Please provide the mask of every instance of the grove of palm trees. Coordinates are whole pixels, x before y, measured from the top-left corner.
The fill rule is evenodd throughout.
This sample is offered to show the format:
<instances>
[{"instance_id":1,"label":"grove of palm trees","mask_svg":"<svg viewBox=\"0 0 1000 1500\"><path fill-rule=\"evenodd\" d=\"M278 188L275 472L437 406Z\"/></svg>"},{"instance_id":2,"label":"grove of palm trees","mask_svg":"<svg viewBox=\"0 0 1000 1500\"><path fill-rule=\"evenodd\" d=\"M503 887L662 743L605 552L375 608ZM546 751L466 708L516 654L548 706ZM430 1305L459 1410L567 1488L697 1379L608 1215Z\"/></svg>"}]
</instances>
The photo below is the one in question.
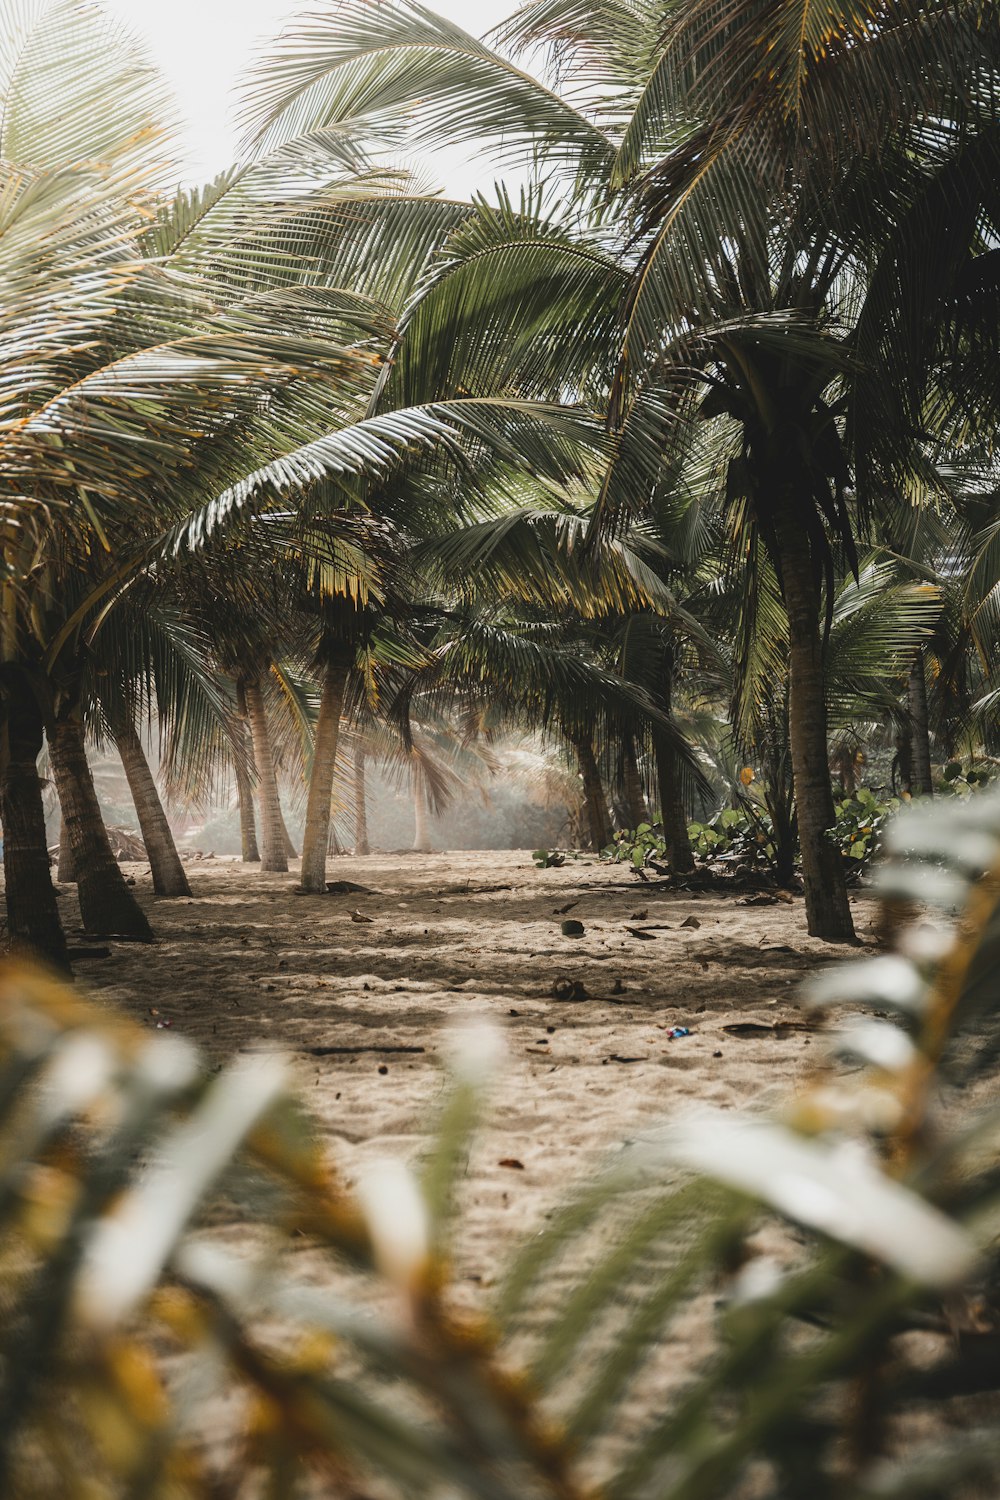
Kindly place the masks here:
<instances>
[{"instance_id":1,"label":"grove of palm trees","mask_svg":"<svg viewBox=\"0 0 1000 1500\"><path fill-rule=\"evenodd\" d=\"M1000 921L1000 9L981 0L525 0L484 39L412 0L311 0L259 47L231 102L241 137L233 164L205 185L182 180L179 111L143 40L92 0L0 2L0 653L0 800L8 960L0 978L0 1495L115 1500L467 1495L752 1500L995 1495L1000 1474L1000 1172L996 1152ZM473 153L491 187L467 200L447 188L454 152Z\"/></svg>"}]
</instances>

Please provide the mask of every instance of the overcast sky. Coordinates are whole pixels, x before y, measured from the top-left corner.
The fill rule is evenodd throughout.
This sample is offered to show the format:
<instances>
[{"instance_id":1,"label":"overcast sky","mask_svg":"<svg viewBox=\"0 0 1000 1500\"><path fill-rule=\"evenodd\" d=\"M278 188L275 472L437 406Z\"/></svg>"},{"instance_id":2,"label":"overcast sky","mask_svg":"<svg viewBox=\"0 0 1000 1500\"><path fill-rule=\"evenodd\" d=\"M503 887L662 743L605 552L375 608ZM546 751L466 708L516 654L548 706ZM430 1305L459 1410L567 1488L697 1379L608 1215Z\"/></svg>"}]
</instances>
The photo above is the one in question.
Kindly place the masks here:
<instances>
[{"instance_id":1,"label":"overcast sky","mask_svg":"<svg viewBox=\"0 0 1000 1500\"><path fill-rule=\"evenodd\" d=\"M259 40L276 35L284 19L304 7L291 0L154 0L104 0L104 4L144 35L161 67L170 78L189 128L186 175L192 181L208 180L233 159L235 144L232 114L231 87ZM432 7L480 36L516 7L517 0L440 0ZM488 167L469 166L449 153L436 166L436 173L449 191L464 196L474 187L488 187L495 173ZM311 9L321 9L322 0L312 0Z\"/></svg>"}]
</instances>

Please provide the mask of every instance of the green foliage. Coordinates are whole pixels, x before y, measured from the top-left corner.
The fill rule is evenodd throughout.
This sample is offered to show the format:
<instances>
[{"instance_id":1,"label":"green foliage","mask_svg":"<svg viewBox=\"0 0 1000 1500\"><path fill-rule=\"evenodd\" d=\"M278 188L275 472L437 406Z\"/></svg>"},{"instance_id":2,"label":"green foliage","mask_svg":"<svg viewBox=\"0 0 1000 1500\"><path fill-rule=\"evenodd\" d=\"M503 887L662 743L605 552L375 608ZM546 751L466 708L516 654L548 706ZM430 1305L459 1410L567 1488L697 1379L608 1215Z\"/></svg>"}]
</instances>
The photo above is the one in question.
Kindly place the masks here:
<instances>
[{"instance_id":1,"label":"green foliage","mask_svg":"<svg viewBox=\"0 0 1000 1500\"><path fill-rule=\"evenodd\" d=\"M0 1359L0 1490L21 1500L190 1500L222 1494L291 1500L316 1482L391 1496L582 1497L601 1473L610 1499L730 1500L752 1476L755 1496L967 1496L966 1480L1000 1480L1000 1434L987 1409L963 1413L960 1393L996 1387L996 1232L1000 1209L996 1104L978 1089L998 1050L994 994L1000 967L1000 797L901 815L887 832L882 887L889 898L919 894L937 910L938 949L835 966L812 982L808 1000L841 1009L821 1075L776 1118L711 1111L649 1129L587 1179L510 1261L486 1321L458 1310L447 1271L465 1165L497 1042L480 1031L460 1043L436 1138L418 1176L392 1164L365 1172L353 1192L322 1154L276 1053L239 1058L211 1077L182 1038L147 1034L31 971L8 969L0 997L0 1284L5 1312ZM943 1392L959 1404L961 1440L948 1445L926 1403ZM238 1241L211 1228L221 1212L241 1225ZM912 1417L922 1407L933 1441L916 1440ZM945 913L958 897L968 905L950 933ZM657 1370L667 1348L679 1382Z\"/></svg>"},{"instance_id":2,"label":"green foliage","mask_svg":"<svg viewBox=\"0 0 1000 1500\"><path fill-rule=\"evenodd\" d=\"M942 770L936 789L950 795L967 796L993 783L997 776L997 767L994 761L974 761L966 767L962 761L955 759L946 763Z\"/></svg>"},{"instance_id":3,"label":"green foliage","mask_svg":"<svg viewBox=\"0 0 1000 1500\"><path fill-rule=\"evenodd\" d=\"M706 864L722 860L727 865L773 870L775 861L774 825L767 810L745 797L737 808L726 807L706 822L691 821L687 829L693 853ZM882 847L888 822L905 804L900 797L881 797L869 788L861 787L850 796L835 800L836 822L828 834L855 871L866 870ZM636 830L621 830L601 854L607 860L630 863L637 871L666 860L666 843L660 825L641 824ZM963 776L959 762L945 768L945 786L956 795L968 795L988 779L987 772L971 770Z\"/></svg>"},{"instance_id":4,"label":"green foliage","mask_svg":"<svg viewBox=\"0 0 1000 1500\"><path fill-rule=\"evenodd\" d=\"M621 830L615 833L613 841L601 851L601 858L615 862L629 862L635 870L639 870L666 859L666 843L662 832L658 827L644 822L634 830Z\"/></svg>"},{"instance_id":5,"label":"green foliage","mask_svg":"<svg viewBox=\"0 0 1000 1500\"><path fill-rule=\"evenodd\" d=\"M538 868L561 868L566 862L567 858L579 858L578 854L574 852L567 853L557 850L536 849L533 853L532 858Z\"/></svg>"},{"instance_id":6,"label":"green foliage","mask_svg":"<svg viewBox=\"0 0 1000 1500\"><path fill-rule=\"evenodd\" d=\"M736 808L730 807L724 808L705 824L694 822L689 825L689 834L694 851L707 861L727 856L730 863L771 868L775 855L772 820L766 809L744 798Z\"/></svg>"},{"instance_id":7,"label":"green foliage","mask_svg":"<svg viewBox=\"0 0 1000 1500\"><path fill-rule=\"evenodd\" d=\"M903 804L900 798L881 799L870 789L861 787L851 796L835 801L836 823L828 834L847 860L854 862L859 869L865 869L881 849L887 823Z\"/></svg>"},{"instance_id":8,"label":"green foliage","mask_svg":"<svg viewBox=\"0 0 1000 1500\"><path fill-rule=\"evenodd\" d=\"M688 835L694 854L707 864L724 858L727 864L771 869L775 856L772 821L766 809L744 800L738 808L726 807L706 822L693 821L688 824ZM666 860L666 842L660 825L641 824L636 830L621 830L602 852L604 858L617 862L629 862L636 871Z\"/></svg>"}]
</instances>

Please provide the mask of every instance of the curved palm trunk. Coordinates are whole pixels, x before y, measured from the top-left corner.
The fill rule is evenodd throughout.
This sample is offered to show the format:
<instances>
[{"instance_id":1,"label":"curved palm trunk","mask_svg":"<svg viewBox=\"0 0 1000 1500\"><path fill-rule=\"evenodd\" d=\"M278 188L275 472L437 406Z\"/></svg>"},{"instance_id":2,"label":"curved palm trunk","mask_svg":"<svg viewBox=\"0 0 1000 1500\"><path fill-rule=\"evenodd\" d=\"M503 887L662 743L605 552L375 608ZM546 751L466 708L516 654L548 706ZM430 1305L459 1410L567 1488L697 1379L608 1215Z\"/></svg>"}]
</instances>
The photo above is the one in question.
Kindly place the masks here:
<instances>
[{"instance_id":1,"label":"curved palm trunk","mask_svg":"<svg viewBox=\"0 0 1000 1500\"><path fill-rule=\"evenodd\" d=\"M77 872L77 887L83 925L91 932L118 935L151 942L153 935L145 915L127 884L108 840L86 754L82 723L71 716L57 720L49 734L50 756L62 813L68 830Z\"/></svg>"},{"instance_id":2,"label":"curved palm trunk","mask_svg":"<svg viewBox=\"0 0 1000 1500\"><path fill-rule=\"evenodd\" d=\"M909 673L907 693L911 727L910 734L912 791L925 796L933 796L929 730L929 721L923 649L918 649Z\"/></svg>"},{"instance_id":3,"label":"curved palm trunk","mask_svg":"<svg viewBox=\"0 0 1000 1500\"><path fill-rule=\"evenodd\" d=\"M366 755L364 750L359 748L355 753L354 770L355 856L366 856L370 854L370 848L368 832L365 772Z\"/></svg>"},{"instance_id":4,"label":"curved palm trunk","mask_svg":"<svg viewBox=\"0 0 1000 1500\"><path fill-rule=\"evenodd\" d=\"M611 842L611 831L608 818L607 802L590 735L570 736L576 752L583 785L586 816L591 845L595 851L600 851Z\"/></svg>"},{"instance_id":5,"label":"curved palm trunk","mask_svg":"<svg viewBox=\"0 0 1000 1500\"><path fill-rule=\"evenodd\" d=\"M258 781L261 821L262 849L261 867L263 871L285 873L288 869L284 840L285 835L264 700L259 680L255 677L245 681L244 687Z\"/></svg>"},{"instance_id":6,"label":"curved palm trunk","mask_svg":"<svg viewBox=\"0 0 1000 1500\"><path fill-rule=\"evenodd\" d=\"M17 680L7 683L5 724L8 756L0 782L0 820L2 824L8 938L12 951L28 951L66 972L70 971L67 949L50 872L42 794L42 784L36 765L43 743L43 725L40 711L31 691Z\"/></svg>"},{"instance_id":7,"label":"curved palm trunk","mask_svg":"<svg viewBox=\"0 0 1000 1500\"><path fill-rule=\"evenodd\" d=\"M76 883L76 868L65 818L60 816L59 852L57 870L57 879L60 884Z\"/></svg>"},{"instance_id":8,"label":"curved palm trunk","mask_svg":"<svg viewBox=\"0 0 1000 1500\"><path fill-rule=\"evenodd\" d=\"M313 893L326 893L326 859L331 820L331 801L341 715L348 670L343 662L327 664L324 671L306 813L301 872L301 890Z\"/></svg>"},{"instance_id":9,"label":"curved palm trunk","mask_svg":"<svg viewBox=\"0 0 1000 1500\"><path fill-rule=\"evenodd\" d=\"M241 857L243 863L260 863L260 855L257 843L252 784L248 769L244 728L241 722L238 728L241 743L235 748L233 761L235 774L241 835Z\"/></svg>"},{"instance_id":10,"label":"curved palm trunk","mask_svg":"<svg viewBox=\"0 0 1000 1500\"><path fill-rule=\"evenodd\" d=\"M150 865L154 892L162 898L191 896L191 889L182 863L152 774L138 734L133 726L126 725L115 738L131 793Z\"/></svg>"},{"instance_id":11,"label":"curved palm trunk","mask_svg":"<svg viewBox=\"0 0 1000 1500\"><path fill-rule=\"evenodd\" d=\"M650 820L635 750L634 739L629 735L623 742L623 789L632 831Z\"/></svg>"},{"instance_id":12,"label":"curved palm trunk","mask_svg":"<svg viewBox=\"0 0 1000 1500\"><path fill-rule=\"evenodd\" d=\"M679 788L674 754L668 742L654 735L654 748L660 804L661 822L665 838L667 860L671 870L680 875L694 870L694 857L688 834L688 819Z\"/></svg>"},{"instance_id":13,"label":"curved palm trunk","mask_svg":"<svg viewBox=\"0 0 1000 1500\"><path fill-rule=\"evenodd\" d=\"M828 756L826 703L818 590L806 531L789 501L776 510L775 529L789 630L789 732L808 931L810 935L832 942L856 941L848 899L842 856L827 834L836 821Z\"/></svg>"},{"instance_id":14,"label":"curved palm trunk","mask_svg":"<svg viewBox=\"0 0 1000 1500\"><path fill-rule=\"evenodd\" d=\"M418 778L414 778L413 795L415 827L412 851L420 853L432 853L432 848L426 799L423 788Z\"/></svg>"}]
</instances>

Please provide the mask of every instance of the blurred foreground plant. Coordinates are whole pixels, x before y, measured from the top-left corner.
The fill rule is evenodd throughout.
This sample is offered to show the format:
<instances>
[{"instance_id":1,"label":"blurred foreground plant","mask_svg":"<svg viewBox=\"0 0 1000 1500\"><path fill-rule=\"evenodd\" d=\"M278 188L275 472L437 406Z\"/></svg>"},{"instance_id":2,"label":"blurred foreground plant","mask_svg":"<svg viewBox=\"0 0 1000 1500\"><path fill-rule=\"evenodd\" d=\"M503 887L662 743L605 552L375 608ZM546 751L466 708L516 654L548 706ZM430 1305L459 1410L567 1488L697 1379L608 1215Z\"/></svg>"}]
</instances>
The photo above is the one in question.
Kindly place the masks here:
<instances>
[{"instance_id":1,"label":"blurred foreground plant","mask_svg":"<svg viewBox=\"0 0 1000 1500\"><path fill-rule=\"evenodd\" d=\"M779 1121L712 1111L650 1130L612 1158L513 1258L490 1310L477 1319L457 1310L449 1282L449 1248L458 1218L456 1191L493 1061L488 1037L462 1044L436 1138L418 1176L393 1163L367 1174L352 1194L320 1152L279 1057L261 1053L209 1077L183 1039L152 1035L95 1009L41 974L8 968L0 999L0 1495L78 1499L327 1495L609 1496L696 1500L718 1497L903 1497L995 1493L1000 1470L1000 1419L974 1400L1000 1386L996 1241L1000 1213L999 1110L973 1111L979 1079L1000 1057L1000 799L982 796L974 804L920 809L891 825L882 887L892 903L924 902L942 915L902 931L898 953L834 968L811 987L815 1003L865 1011L830 1027L830 1059ZM973 1399L953 1442L934 1402L941 1396ZM222 1207L252 1240L209 1223ZM962 902L966 913L955 927L943 915Z\"/></svg>"}]
</instances>

